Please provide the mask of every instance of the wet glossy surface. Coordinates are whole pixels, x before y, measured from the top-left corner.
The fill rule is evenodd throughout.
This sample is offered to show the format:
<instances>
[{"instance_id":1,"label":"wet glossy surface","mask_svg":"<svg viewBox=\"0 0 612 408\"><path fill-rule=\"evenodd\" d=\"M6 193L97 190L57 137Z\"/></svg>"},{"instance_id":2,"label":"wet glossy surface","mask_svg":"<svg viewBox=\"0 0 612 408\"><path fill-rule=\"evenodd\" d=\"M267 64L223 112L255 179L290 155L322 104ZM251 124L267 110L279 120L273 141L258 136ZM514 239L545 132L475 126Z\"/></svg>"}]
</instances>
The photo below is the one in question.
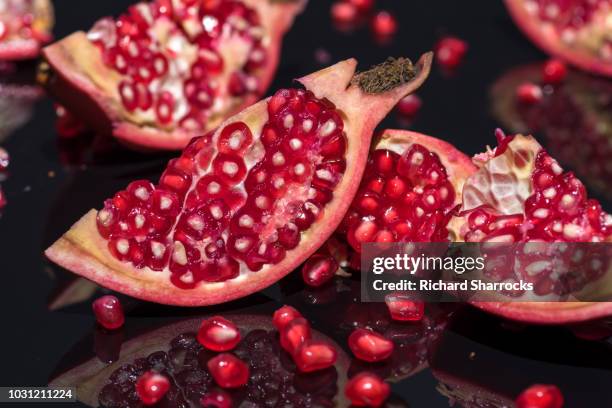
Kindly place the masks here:
<instances>
[{"instance_id":1,"label":"wet glossy surface","mask_svg":"<svg viewBox=\"0 0 612 408\"><path fill-rule=\"evenodd\" d=\"M94 356L94 321L89 300L97 289L84 281L74 281L69 274L45 261L41 252L88 209L101 206L102 200L137 178L156 179L172 154L144 155L123 150L104 140L85 138L58 144L51 101L42 97L35 105L32 118L1 143L12 154L8 180L1 183L9 202L0 219L0 256L3 294L1 300L3 336L1 358L0 385L45 385L54 374ZM391 325L383 309L355 304L354 283L341 282L316 290L304 290L298 273L262 293L215 309L185 309L165 307L123 298L127 321L122 338L169 322L213 313L270 314L284 302L295 306L312 321L313 327L345 347L352 320L393 336L401 354L389 364L375 367L382 375L392 377L395 406L448 407L448 395L472 397L486 395L492 403L478 402L468 407L501 407L532 382L557 383L566 397L567 406L612 406L612 393L605 394L612 379L612 342L577 340L568 328L532 328L504 322L468 308L457 313L443 331L444 318L427 325ZM350 35L340 33L331 26L328 1L313 1L286 37L282 62L271 91L291 85L291 79L322 67L314 58L323 49L331 55L331 62L356 55L363 69L390 56L416 55L431 48L440 35L448 33L463 37L471 47L455 75L444 74L436 68L420 93L424 104L410 128L447 140L471 155L494 143L493 129L506 121L493 113L489 97L491 86L510 69L543 60L544 56L526 41L513 25L500 2L479 2L479 9L449 0L403 2L379 0L380 5L394 11L401 25L394 42L380 47L364 28ZM112 1L57 3L57 39L75 30L89 28L96 18L123 10L125 2ZM406 127L393 113L380 127ZM554 143L549 132L541 131L538 138L545 144ZM353 362L346 369L352 374L364 368L364 364ZM610 191L589 188L594 197L602 199ZM33 77L32 66L20 67L22 77ZM610 119L601 114L601 121L611 129ZM611 95L599 95L606 87L598 86L598 100ZM0 115L0 126L8 122ZM608 201L603 201L604 208L611 209ZM570 168L576 163L562 163Z\"/></svg>"}]
</instances>

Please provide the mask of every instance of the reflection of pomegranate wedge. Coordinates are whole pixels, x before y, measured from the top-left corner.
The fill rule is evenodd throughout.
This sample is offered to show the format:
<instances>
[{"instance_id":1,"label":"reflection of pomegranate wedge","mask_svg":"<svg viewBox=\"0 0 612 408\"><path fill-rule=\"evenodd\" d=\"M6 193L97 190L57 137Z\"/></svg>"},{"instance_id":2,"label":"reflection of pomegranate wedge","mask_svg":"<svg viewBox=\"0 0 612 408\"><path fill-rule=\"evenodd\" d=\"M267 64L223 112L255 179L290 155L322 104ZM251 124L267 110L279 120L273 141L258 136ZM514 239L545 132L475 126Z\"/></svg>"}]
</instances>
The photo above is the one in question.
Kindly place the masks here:
<instances>
[{"instance_id":1,"label":"reflection of pomegranate wedge","mask_svg":"<svg viewBox=\"0 0 612 408\"><path fill-rule=\"evenodd\" d=\"M137 3L115 21L109 18L99 20L88 33L77 32L43 50L44 55L53 73L47 81L48 88L65 107L102 133L111 133L125 144L151 149L181 149L194 137L215 128L226 118L255 101L268 87L277 66L282 38L306 0L275 1L271 0L189 1L170 0L156 0L149 3Z\"/></svg>"},{"instance_id":2,"label":"reflection of pomegranate wedge","mask_svg":"<svg viewBox=\"0 0 612 408\"><path fill-rule=\"evenodd\" d=\"M545 51L590 72L612 76L612 27L609 22L612 17L612 7L608 0L579 0L575 1L555 0L504 0L513 18L517 24L532 41Z\"/></svg>"},{"instance_id":3,"label":"reflection of pomegranate wedge","mask_svg":"<svg viewBox=\"0 0 612 408\"><path fill-rule=\"evenodd\" d=\"M29 120L32 114L34 104L43 94L41 87L25 84L6 83L0 80L0 142L4 142L11 134Z\"/></svg>"},{"instance_id":4,"label":"reflection of pomegranate wedge","mask_svg":"<svg viewBox=\"0 0 612 408\"><path fill-rule=\"evenodd\" d=\"M170 390L160 402L160 406L200 406L199 401L202 396L216 387L207 368L207 361L217 353L206 350L197 342L196 335L202 319L193 319L166 326L128 341L121 345L120 360L108 365L94 358L55 377L51 382L51 386L76 387L77 399L89 406L140 406L134 389L136 380L144 372L152 369L167 376L171 383ZM348 358L341 348L323 335L315 331L312 338L332 343L339 353L335 367L311 374L298 374L290 356L283 351L278 341L278 334L273 327L270 318L259 316L226 316L237 325L241 332L242 342L231 352L249 365L251 374L247 386L234 390L226 390L231 396L235 406L264 406L275 400L288 406L336 406L346 406L342 395Z\"/></svg>"},{"instance_id":5,"label":"reflection of pomegranate wedge","mask_svg":"<svg viewBox=\"0 0 612 408\"><path fill-rule=\"evenodd\" d=\"M136 181L106 202L100 213L92 210L45 253L51 260L106 287L140 298L161 303L193 306L219 303L242 297L269 286L294 269L321 246L339 224L355 193L364 169L373 129L398 101L421 85L430 70L431 54L426 54L414 66L406 59L392 60L359 74L355 74L356 60L348 60L300 79L306 90L282 90L224 122L218 131L193 140L178 159L172 160L156 187L147 181Z\"/></svg>"},{"instance_id":6,"label":"reflection of pomegranate wedge","mask_svg":"<svg viewBox=\"0 0 612 408\"><path fill-rule=\"evenodd\" d=\"M584 186L572 173L564 172L555 160L531 137L519 135L500 139L498 147L494 150L475 156L474 161L481 168L466 181L463 191L463 201L460 215L453 218L449 224L456 241L491 242L600 242L612 240L612 217L603 211L596 200L588 199ZM591 319L612 314L612 303L564 302L515 302L503 303L485 302L475 304L488 311L518 320L540 323L567 323ZM540 283L550 289L546 291L536 284L535 294L542 297L555 289L555 277L547 268L538 277ZM605 282L597 281L595 290L598 298L605 299L612 290L608 271ZM598 263L606 268L609 261Z\"/></svg>"},{"instance_id":7,"label":"reflection of pomegranate wedge","mask_svg":"<svg viewBox=\"0 0 612 408\"><path fill-rule=\"evenodd\" d=\"M360 189L345 220L343 228L347 230L347 240L356 251L360 251L362 242L439 242L448 240L448 232L446 228L449 218L450 211L460 203L460 195L465 179L476 170L469 157L442 140L409 131L385 130L371 155Z\"/></svg>"},{"instance_id":8,"label":"reflection of pomegranate wedge","mask_svg":"<svg viewBox=\"0 0 612 408\"><path fill-rule=\"evenodd\" d=\"M52 3L48 0L1 0L0 5L0 60L20 60L34 58L38 56L41 46L51 40L51 32L54 21Z\"/></svg>"}]
</instances>

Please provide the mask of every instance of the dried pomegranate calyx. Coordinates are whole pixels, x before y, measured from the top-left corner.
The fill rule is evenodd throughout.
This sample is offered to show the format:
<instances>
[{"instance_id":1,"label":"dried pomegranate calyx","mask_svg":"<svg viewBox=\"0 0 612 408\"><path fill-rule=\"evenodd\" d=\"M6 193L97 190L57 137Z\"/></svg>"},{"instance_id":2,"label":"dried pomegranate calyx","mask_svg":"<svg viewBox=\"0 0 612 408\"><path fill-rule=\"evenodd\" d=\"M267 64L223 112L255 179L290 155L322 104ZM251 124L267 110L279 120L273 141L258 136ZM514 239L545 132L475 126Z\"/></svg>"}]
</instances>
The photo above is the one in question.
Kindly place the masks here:
<instances>
[{"instance_id":1,"label":"dried pomegranate calyx","mask_svg":"<svg viewBox=\"0 0 612 408\"><path fill-rule=\"evenodd\" d=\"M416 75L417 68L414 66L410 59L402 57L398 58L394 58L390 57L383 63L376 65L365 71L357 73L351 82L358 85L365 93L374 94L385 92L393 89L413 79Z\"/></svg>"}]
</instances>

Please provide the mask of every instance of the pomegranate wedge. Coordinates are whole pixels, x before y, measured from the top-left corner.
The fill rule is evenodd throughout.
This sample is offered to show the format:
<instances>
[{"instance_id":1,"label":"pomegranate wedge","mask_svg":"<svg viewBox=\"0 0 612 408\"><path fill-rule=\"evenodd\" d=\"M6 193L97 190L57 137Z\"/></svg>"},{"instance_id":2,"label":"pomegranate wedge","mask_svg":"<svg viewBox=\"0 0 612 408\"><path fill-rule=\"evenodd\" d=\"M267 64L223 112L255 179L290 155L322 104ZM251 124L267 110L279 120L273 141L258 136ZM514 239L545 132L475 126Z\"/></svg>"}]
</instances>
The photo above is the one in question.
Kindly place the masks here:
<instances>
[{"instance_id":1,"label":"pomegranate wedge","mask_svg":"<svg viewBox=\"0 0 612 408\"><path fill-rule=\"evenodd\" d=\"M53 8L50 0L1 0L0 5L0 60L21 60L35 58L39 55L41 46L50 41L52 37L51 31L54 23Z\"/></svg>"},{"instance_id":2,"label":"pomegranate wedge","mask_svg":"<svg viewBox=\"0 0 612 408\"><path fill-rule=\"evenodd\" d=\"M269 286L294 269L322 245L340 223L358 187L365 165L374 128L401 98L417 89L429 74L432 56L429 52L414 65L405 58L392 59L365 72L355 74L357 61L350 59L300 79L306 90L285 89L252 106L221 124L218 130L193 140L180 157L170 162L157 186L145 181L136 181L107 201L101 211L91 210L45 253L49 258L60 265L111 289L144 299L161 303L193 306L219 303L242 297Z\"/></svg>"},{"instance_id":3,"label":"pomegranate wedge","mask_svg":"<svg viewBox=\"0 0 612 408\"><path fill-rule=\"evenodd\" d=\"M62 105L82 119L92 128L104 134L112 134L126 145L147 149L183 149L193 137L216 128L223 120L259 99L269 86L277 66L283 36L307 0L245 0L209 1L156 0L137 3L116 19L102 18L86 33L78 31L43 50L49 75L45 82L49 90Z\"/></svg>"}]
</instances>

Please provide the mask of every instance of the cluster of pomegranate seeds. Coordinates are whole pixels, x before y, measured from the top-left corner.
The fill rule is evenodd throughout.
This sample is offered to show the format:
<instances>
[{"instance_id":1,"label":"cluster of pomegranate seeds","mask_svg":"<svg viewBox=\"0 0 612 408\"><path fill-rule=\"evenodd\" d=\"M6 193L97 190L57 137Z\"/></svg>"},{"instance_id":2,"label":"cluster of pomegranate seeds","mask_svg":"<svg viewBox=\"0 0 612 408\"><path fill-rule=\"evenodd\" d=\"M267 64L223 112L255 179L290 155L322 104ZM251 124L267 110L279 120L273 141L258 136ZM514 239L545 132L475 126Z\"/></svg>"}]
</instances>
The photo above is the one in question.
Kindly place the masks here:
<instances>
[{"instance_id":1,"label":"cluster of pomegranate seeds","mask_svg":"<svg viewBox=\"0 0 612 408\"><path fill-rule=\"evenodd\" d=\"M309 258L302 268L302 276L304 281L308 286L316 288L324 285L330 281L335 275L339 266L336 260L332 256L325 254L315 254Z\"/></svg>"},{"instance_id":2,"label":"cluster of pomegranate seeds","mask_svg":"<svg viewBox=\"0 0 612 408\"><path fill-rule=\"evenodd\" d=\"M467 43L463 40L457 37L448 36L439 40L435 47L435 55L438 62L444 69L452 70L459 66L463 60L468 49Z\"/></svg>"},{"instance_id":3,"label":"cluster of pomegranate seeds","mask_svg":"<svg viewBox=\"0 0 612 408\"><path fill-rule=\"evenodd\" d=\"M232 354L226 353L222 353L209 360L207 364L208 369L216 383L223 388L238 388L246 385L249 379L249 366L244 362Z\"/></svg>"},{"instance_id":4,"label":"cluster of pomegranate seeds","mask_svg":"<svg viewBox=\"0 0 612 408\"><path fill-rule=\"evenodd\" d=\"M526 82L519 85L516 90L516 97L518 102L528 105L537 103L541 101L543 97L543 90L539 85L532 82Z\"/></svg>"},{"instance_id":5,"label":"cluster of pomegranate seeds","mask_svg":"<svg viewBox=\"0 0 612 408\"><path fill-rule=\"evenodd\" d=\"M359 191L344 221L349 243L357 252L361 252L361 244L369 242L442 242L448 240L448 232L445 227L448 222L450 211L454 207L455 193L453 186L448 178L447 171L437 155L421 145L413 144L403 155L384 149L375 150L369 159Z\"/></svg>"},{"instance_id":6,"label":"cluster of pomegranate seeds","mask_svg":"<svg viewBox=\"0 0 612 408\"><path fill-rule=\"evenodd\" d=\"M299 246L302 232L309 229L333 197L333 190L342 177L346 167L344 155L347 145L342 119L331 103L316 99L312 93L304 90L280 90L268 102L269 119L259 135L254 135L246 123L240 122L229 124L218 132L194 139L179 158L171 161L157 186L143 180L134 182L107 201L97 216L98 231L108 242L109 251L120 261L130 262L136 268L148 267L154 271L170 270L172 282L179 288L192 289L201 281L210 282L223 281L237 277L242 272L261 270L267 264L277 264L285 258L286 252Z\"/></svg>"},{"instance_id":7,"label":"cluster of pomegranate seeds","mask_svg":"<svg viewBox=\"0 0 612 408\"><path fill-rule=\"evenodd\" d=\"M391 318L397 321L419 321L423 319L425 306L424 302L411 300L404 295L400 294L390 294L385 297L385 302L389 311Z\"/></svg>"},{"instance_id":8,"label":"cluster of pomegranate seeds","mask_svg":"<svg viewBox=\"0 0 612 408\"><path fill-rule=\"evenodd\" d=\"M200 403L203 408L232 408L233 404L231 396L227 392L220 390L213 390L202 397Z\"/></svg>"},{"instance_id":9,"label":"cluster of pomegranate seeds","mask_svg":"<svg viewBox=\"0 0 612 408\"><path fill-rule=\"evenodd\" d=\"M516 401L517 408L562 408L564 404L564 399L558 387L554 385L545 385L537 384L528 388L520 394Z\"/></svg>"},{"instance_id":10,"label":"cluster of pomegranate seeds","mask_svg":"<svg viewBox=\"0 0 612 408\"><path fill-rule=\"evenodd\" d=\"M393 352L394 348L394 343L380 334L373 331L361 328L357 328L349 335L348 342L349 347L355 356L359 359L368 362L376 362L385 360L389 358Z\"/></svg>"},{"instance_id":11,"label":"cluster of pomegranate seeds","mask_svg":"<svg viewBox=\"0 0 612 408\"><path fill-rule=\"evenodd\" d=\"M125 318L122 305L117 297L110 295L105 295L95 300L92 304L93 311L97 321L102 327L110 330L114 330L122 327L125 321Z\"/></svg>"},{"instance_id":12,"label":"cluster of pomegranate seeds","mask_svg":"<svg viewBox=\"0 0 612 408\"><path fill-rule=\"evenodd\" d=\"M209 1L183 1L155 0L149 3L142 2L130 7L127 12L115 20L108 18L98 21L88 34L88 38L100 48L105 65L120 74L122 79L118 85L118 94L125 109L145 120L167 128L182 128L193 131L204 129L209 116L227 107L219 106L217 95L241 96L257 91L258 85L257 72L266 62L266 50L262 41L264 33L257 12L240 1L230 0L221 2ZM243 64L228 74L222 52L223 44L228 41L240 41L246 53ZM229 81L222 87L221 75L229 75Z\"/></svg>"},{"instance_id":13,"label":"cluster of pomegranate seeds","mask_svg":"<svg viewBox=\"0 0 612 408\"><path fill-rule=\"evenodd\" d=\"M198 332L198 341L206 348L210 350L219 352L232 350L237 346L241 339L240 333L236 325L232 322L220 316L214 316L204 321L201 326Z\"/></svg>"},{"instance_id":14,"label":"cluster of pomegranate seeds","mask_svg":"<svg viewBox=\"0 0 612 408\"><path fill-rule=\"evenodd\" d=\"M353 406L360 407L379 407L383 405L389 396L391 387L375 374L367 372L363 372L350 379L345 388L345 395L351 402Z\"/></svg>"},{"instance_id":15,"label":"cluster of pomegranate seeds","mask_svg":"<svg viewBox=\"0 0 612 408\"><path fill-rule=\"evenodd\" d=\"M396 106L396 110L399 115L406 118L413 118L419 111L422 105L422 100L418 95L414 94L410 94L400 100Z\"/></svg>"},{"instance_id":16,"label":"cluster of pomegranate seeds","mask_svg":"<svg viewBox=\"0 0 612 408\"><path fill-rule=\"evenodd\" d=\"M545 84L556 85L560 84L564 81L566 77L568 72L567 67L564 62L557 59L551 59L546 61L542 69L542 80Z\"/></svg>"},{"instance_id":17,"label":"cluster of pomegranate seeds","mask_svg":"<svg viewBox=\"0 0 612 408\"><path fill-rule=\"evenodd\" d=\"M167 377L154 371L147 371L140 377L136 383L136 392L141 402L145 405L153 405L160 401L168 391L170 387L170 383Z\"/></svg>"}]
</instances>

